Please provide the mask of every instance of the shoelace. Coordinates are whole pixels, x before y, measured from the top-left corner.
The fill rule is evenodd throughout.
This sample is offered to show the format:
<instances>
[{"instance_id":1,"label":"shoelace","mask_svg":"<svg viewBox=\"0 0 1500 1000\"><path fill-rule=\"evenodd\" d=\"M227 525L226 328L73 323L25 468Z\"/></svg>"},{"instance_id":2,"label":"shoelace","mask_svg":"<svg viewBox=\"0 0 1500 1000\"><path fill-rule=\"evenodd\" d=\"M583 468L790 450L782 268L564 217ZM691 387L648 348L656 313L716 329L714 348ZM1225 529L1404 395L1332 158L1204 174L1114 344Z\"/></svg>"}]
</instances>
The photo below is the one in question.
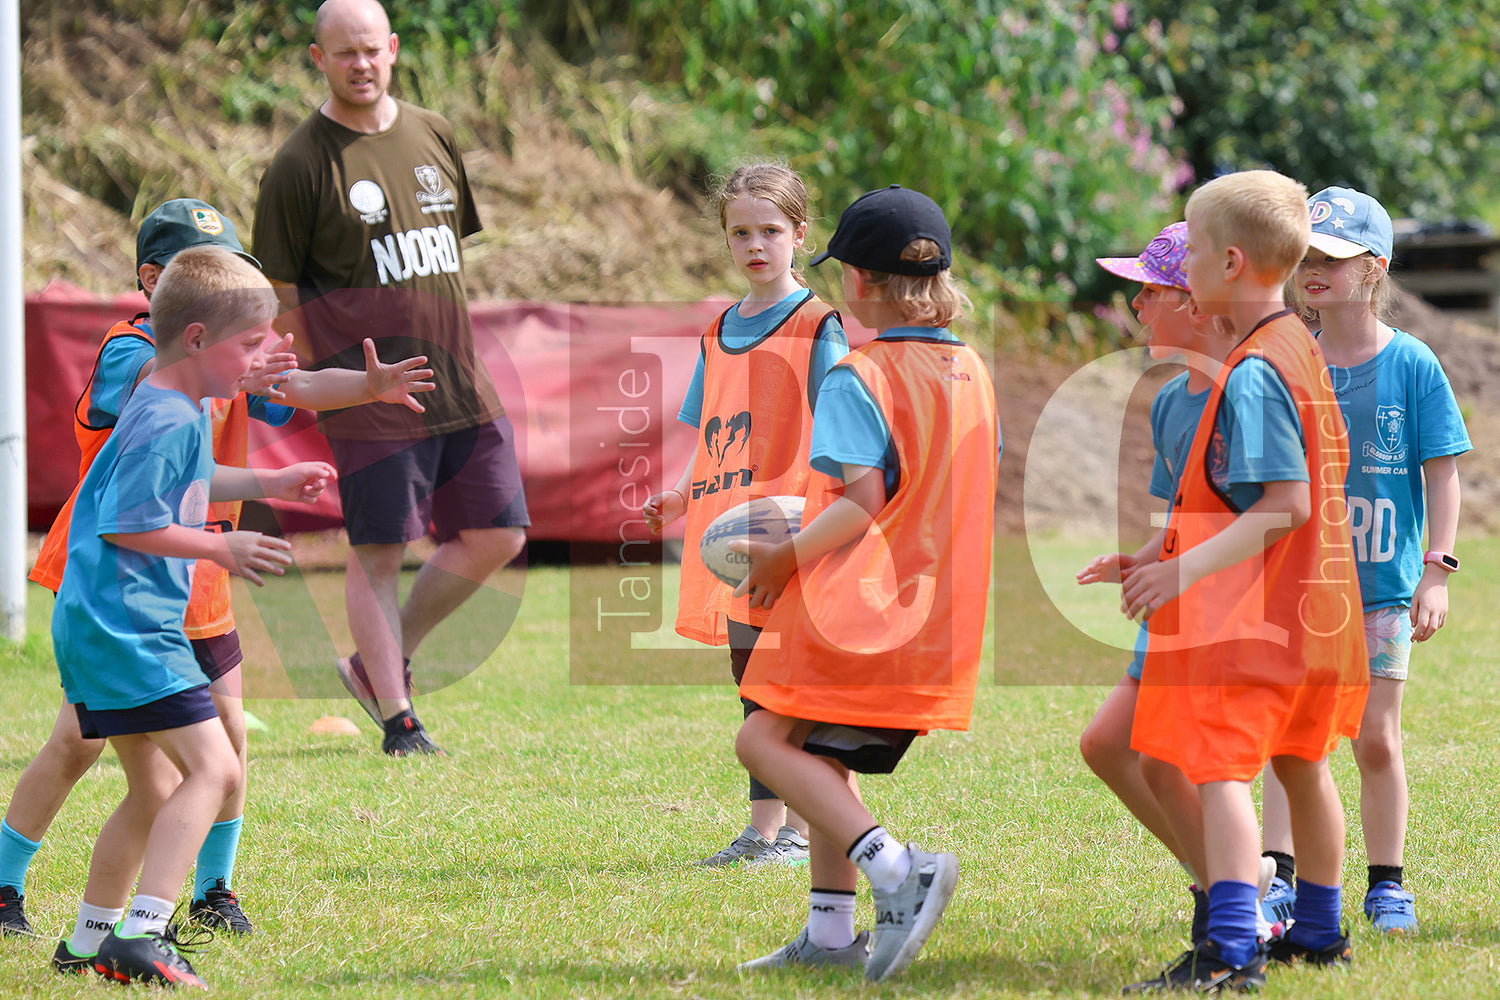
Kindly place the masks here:
<instances>
[{"instance_id":1,"label":"shoelace","mask_svg":"<svg viewBox=\"0 0 1500 1000\"><path fill-rule=\"evenodd\" d=\"M214 940L215 932L212 928L200 924L178 920L179 906L173 913L167 925L161 933L162 942L168 949L181 954L195 954Z\"/></svg>"}]
</instances>

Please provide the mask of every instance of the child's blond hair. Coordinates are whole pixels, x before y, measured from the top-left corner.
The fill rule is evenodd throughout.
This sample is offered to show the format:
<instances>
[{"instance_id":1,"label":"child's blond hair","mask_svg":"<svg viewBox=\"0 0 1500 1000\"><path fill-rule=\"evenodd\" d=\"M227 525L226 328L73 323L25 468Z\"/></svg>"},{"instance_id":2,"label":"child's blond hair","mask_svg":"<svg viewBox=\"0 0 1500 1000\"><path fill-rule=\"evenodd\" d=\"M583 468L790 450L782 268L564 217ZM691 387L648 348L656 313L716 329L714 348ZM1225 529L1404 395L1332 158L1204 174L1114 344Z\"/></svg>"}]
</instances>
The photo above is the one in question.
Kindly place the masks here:
<instances>
[{"instance_id":1,"label":"child's blond hair","mask_svg":"<svg viewBox=\"0 0 1500 1000\"><path fill-rule=\"evenodd\" d=\"M866 270L871 286L870 300L890 303L906 321L915 326L946 327L972 308L972 302L954 280L948 268L933 275L919 276L895 274ZM917 262L939 260L943 254L936 241L920 238L908 244L900 255L902 260Z\"/></svg>"},{"instance_id":2,"label":"child's blond hair","mask_svg":"<svg viewBox=\"0 0 1500 1000\"><path fill-rule=\"evenodd\" d=\"M164 269L150 298L150 319L153 336L158 348L176 345L188 325L202 322L214 342L275 318L278 310L277 298L271 285L254 266L226 249L216 246L197 246L178 252Z\"/></svg>"},{"instance_id":3,"label":"child's blond hair","mask_svg":"<svg viewBox=\"0 0 1500 1000\"><path fill-rule=\"evenodd\" d=\"M1214 252L1238 246L1255 272L1279 284L1285 282L1307 251L1311 234L1307 189L1299 182L1271 170L1249 170L1217 177L1197 189L1187 201L1186 216L1197 221L1194 227L1211 241Z\"/></svg>"},{"instance_id":4,"label":"child's blond hair","mask_svg":"<svg viewBox=\"0 0 1500 1000\"><path fill-rule=\"evenodd\" d=\"M1399 287L1387 268L1382 266L1374 254L1366 252L1353 259L1361 263L1363 271L1359 279L1370 284L1370 311L1378 320L1388 323L1393 318ZM1294 279L1287 282L1287 299L1305 322L1314 327L1321 322L1319 311L1310 304L1300 282Z\"/></svg>"}]
</instances>

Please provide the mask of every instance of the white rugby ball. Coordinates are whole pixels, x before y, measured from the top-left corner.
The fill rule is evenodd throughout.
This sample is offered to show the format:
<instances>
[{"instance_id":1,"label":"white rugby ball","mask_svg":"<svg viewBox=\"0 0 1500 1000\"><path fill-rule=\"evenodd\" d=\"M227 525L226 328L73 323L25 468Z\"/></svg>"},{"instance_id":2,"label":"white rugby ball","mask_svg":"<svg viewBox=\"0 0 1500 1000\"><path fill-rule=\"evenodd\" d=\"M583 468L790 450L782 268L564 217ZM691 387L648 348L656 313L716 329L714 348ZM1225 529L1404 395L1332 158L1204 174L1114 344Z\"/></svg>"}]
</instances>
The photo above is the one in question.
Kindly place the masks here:
<instances>
[{"instance_id":1,"label":"white rugby ball","mask_svg":"<svg viewBox=\"0 0 1500 1000\"><path fill-rule=\"evenodd\" d=\"M728 543L737 539L777 543L800 531L805 498L799 496L781 495L756 498L724 511L705 528L700 540L700 554L703 562L714 576L731 587L737 587L748 573L751 564L747 555L729 550Z\"/></svg>"}]
</instances>

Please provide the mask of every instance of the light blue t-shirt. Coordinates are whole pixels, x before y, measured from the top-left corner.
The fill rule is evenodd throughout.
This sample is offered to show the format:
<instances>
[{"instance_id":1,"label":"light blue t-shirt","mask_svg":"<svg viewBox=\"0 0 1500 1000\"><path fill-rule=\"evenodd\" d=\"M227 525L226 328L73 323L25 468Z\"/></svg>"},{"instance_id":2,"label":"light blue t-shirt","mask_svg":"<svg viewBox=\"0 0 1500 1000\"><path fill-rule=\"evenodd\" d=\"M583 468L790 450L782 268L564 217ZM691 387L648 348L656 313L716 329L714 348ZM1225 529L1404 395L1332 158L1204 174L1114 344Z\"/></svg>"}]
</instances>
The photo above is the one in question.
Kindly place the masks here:
<instances>
[{"instance_id":1,"label":"light blue t-shirt","mask_svg":"<svg viewBox=\"0 0 1500 1000\"><path fill-rule=\"evenodd\" d=\"M1310 482L1300 419L1292 394L1276 368L1263 358L1252 355L1237 363L1227 376L1206 461L1209 477L1217 491L1238 511L1243 511L1261 499L1266 482L1297 481Z\"/></svg>"},{"instance_id":2,"label":"light blue t-shirt","mask_svg":"<svg viewBox=\"0 0 1500 1000\"><path fill-rule=\"evenodd\" d=\"M1209 395L1209 388L1195 393L1187 389L1189 374L1184 372L1165 383L1153 399L1150 417L1155 455L1150 483L1150 491L1153 496L1170 501L1174 498L1181 471L1189 454L1202 412Z\"/></svg>"},{"instance_id":3,"label":"light blue t-shirt","mask_svg":"<svg viewBox=\"0 0 1500 1000\"><path fill-rule=\"evenodd\" d=\"M147 380L134 389L115 429L92 464L79 491L70 526L67 562L51 619L54 648L67 702L98 710L131 709L207 682L181 626L189 595L193 560L147 555L108 543L101 535L150 531L177 524L200 530L205 524L213 466L210 410L178 392L156 388Z\"/></svg>"},{"instance_id":4,"label":"light blue t-shirt","mask_svg":"<svg viewBox=\"0 0 1500 1000\"><path fill-rule=\"evenodd\" d=\"M155 359L154 345L144 337L151 335L149 323L141 316L133 323L145 336L117 336L105 344L100 354L88 388L89 395L87 412L89 425L94 428L114 427L125 404L134 390L142 367ZM273 402L264 397L247 394L248 412L251 417L274 427L285 425L295 413L295 408Z\"/></svg>"},{"instance_id":5,"label":"light blue t-shirt","mask_svg":"<svg viewBox=\"0 0 1500 1000\"><path fill-rule=\"evenodd\" d=\"M810 447L810 465L827 475L842 478L844 464L860 465L882 470L888 497L893 493L898 479L899 469L890 431L879 405L851 367L839 365L829 372L818 395ZM877 340L917 339L935 342L960 343L947 328L897 327L881 332ZM997 462L1003 448L997 423Z\"/></svg>"},{"instance_id":6,"label":"light blue t-shirt","mask_svg":"<svg viewBox=\"0 0 1500 1000\"><path fill-rule=\"evenodd\" d=\"M89 425L95 428L112 427L117 421L124 404L134 390L141 367L154 360L154 346L145 337L116 336L106 343L101 351L90 383L87 413ZM149 328L144 320L136 320L135 325L149 335Z\"/></svg>"},{"instance_id":7,"label":"light blue t-shirt","mask_svg":"<svg viewBox=\"0 0 1500 1000\"><path fill-rule=\"evenodd\" d=\"M1182 469L1189 453L1203 409L1210 393L1209 388L1195 393L1187 389L1189 373L1183 372L1163 385L1153 399L1150 416L1155 454L1149 490L1153 496L1170 501L1174 498ZM1138 632L1131 662L1127 669L1128 675L1138 680L1142 675L1148 632L1143 624Z\"/></svg>"},{"instance_id":8,"label":"light blue t-shirt","mask_svg":"<svg viewBox=\"0 0 1500 1000\"><path fill-rule=\"evenodd\" d=\"M799 289L753 317L740 317L738 303L726 311L720 328L725 347L732 351L743 351L749 349L775 332L797 308L814 294L808 289ZM837 316L831 314L825 322L822 335L814 342L809 374L809 398L815 399L828 370L848 353L847 337ZM696 428L701 425L705 360L700 351L691 381L678 415L679 421Z\"/></svg>"},{"instance_id":9,"label":"light blue t-shirt","mask_svg":"<svg viewBox=\"0 0 1500 1000\"><path fill-rule=\"evenodd\" d=\"M1348 368L1330 365L1330 374L1349 432L1351 458L1346 487L1353 544L1365 610L1408 605L1422 575L1425 502L1421 464L1431 458L1466 453L1472 446L1450 384L1436 356L1427 345L1399 329L1391 341L1370 360Z\"/></svg>"}]
</instances>

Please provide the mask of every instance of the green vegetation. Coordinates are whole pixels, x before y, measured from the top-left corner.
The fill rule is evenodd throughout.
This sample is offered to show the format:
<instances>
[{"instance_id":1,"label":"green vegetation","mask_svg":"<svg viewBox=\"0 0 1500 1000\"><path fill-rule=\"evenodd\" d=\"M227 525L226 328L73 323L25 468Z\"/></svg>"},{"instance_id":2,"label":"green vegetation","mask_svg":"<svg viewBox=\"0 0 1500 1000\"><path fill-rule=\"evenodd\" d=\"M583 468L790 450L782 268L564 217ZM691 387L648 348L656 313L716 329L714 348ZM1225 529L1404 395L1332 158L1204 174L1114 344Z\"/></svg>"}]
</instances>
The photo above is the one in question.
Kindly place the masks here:
<instances>
[{"instance_id":1,"label":"green vegetation","mask_svg":"<svg viewBox=\"0 0 1500 1000\"><path fill-rule=\"evenodd\" d=\"M532 569L521 611L503 648L470 677L422 699L424 718L452 758L393 762L379 756L371 727L350 700L249 702L269 730L251 733L251 790L236 887L262 932L244 941L216 940L193 960L221 998L704 998L1117 996L1121 984L1154 971L1181 948L1188 920L1183 875L1081 763L1075 740L1126 656L1083 638L1044 605L1032 578L1070 572L1094 550L1081 541L1004 541L997 552L996 670L1013 684L981 683L972 733L935 733L920 740L896 776L864 783L875 812L900 836L957 853L964 868L958 896L922 957L898 980L874 988L838 971L741 979L733 965L787 940L806 916L807 871L707 871L690 866L744 826L744 782L729 744L740 713L727 681L716 686L570 684L569 590L598 584L607 567ZM1500 541L1469 542L1449 626L1416 654L1404 725L1414 801L1407 869L1424 925L1416 938L1382 940L1362 925L1357 903L1364 876L1354 769L1346 748L1335 759L1349 824L1345 911L1354 930L1356 965L1348 975L1274 970L1266 998L1419 998L1489 994L1500 949L1496 913L1500 762L1493 750L1500 700L1492 683L1493 629L1483 611L1500 601ZM71 926L93 836L124 787L112 753L81 782L33 864L26 903L43 939L0 942L0 977L12 997L74 997L103 988L61 979L46 968L56 935ZM58 710L57 678L40 638L24 656L0 644L9 723L0 734L0 786L11 787ZM365 731L357 738L310 735L308 725L324 714L345 714ZM338 609L342 576L330 572L306 577L316 603ZM307 597L275 580L254 598L259 617L273 620L275 603ZM445 662L461 629L436 632L418 667ZM244 602L239 605L253 664L265 662ZM50 600L34 590L34 630L43 637ZM728 675L722 651L701 652L720 675ZM870 924L868 892L862 892L857 921ZM515 592L511 573L496 582Z\"/></svg>"},{"instance_id":2,"label":"green vegetation","mask_svg":"<svg viewBox=\"0 0 1500 1000\"><path fill-rule=\"evenodd\" d=\"M1465 5L1381 0L1359 6L1280 0L1249 4L1169 4L1156 0L766 0L712 0L686 5L666 0L419 0L388 6L403 43L399 92L448 113L470 147L509 153L518 128L536 129L543 118L628 175L695 201L717 175L747 157L785 158L808 178L819 210L831 218L861 190L896 182L923 189L944 204L962 250L959 268L1000 341L1093 348L1101 333L1112 344L1119 309L1094 310L1121 286L1093 265L1094 256L1133 251L1178 213L1187 189L1218 170L1270 165L1299 177L1311 190L1337 181L1370 190L1399 214L1433 219L1494 211L1496 195L1488 166L1500 150L1500 72L1493 67L1491 38L1500 0ZM266 150L319 90L304 57L315 3L288 8L272 0L95 0L62 6L24 0L29 50L100 29L100 17L120 21L125 47L88 64L73 54L68 79L31 75L24 97L37 158L68 185L138 220L152 200L184 179L167 164L205 151L223 160L188 172L243 210ZM228 130L197 144L206 122L174 130L158 112L130 132L135 107L155 92L198 109L202 89ZM123 110L126 119L58 132L41 123L76 116L79 87ZM135 36L143 32L172 51L194 55L189 68L135 59Z\"/></svg>"}]
</instances>

